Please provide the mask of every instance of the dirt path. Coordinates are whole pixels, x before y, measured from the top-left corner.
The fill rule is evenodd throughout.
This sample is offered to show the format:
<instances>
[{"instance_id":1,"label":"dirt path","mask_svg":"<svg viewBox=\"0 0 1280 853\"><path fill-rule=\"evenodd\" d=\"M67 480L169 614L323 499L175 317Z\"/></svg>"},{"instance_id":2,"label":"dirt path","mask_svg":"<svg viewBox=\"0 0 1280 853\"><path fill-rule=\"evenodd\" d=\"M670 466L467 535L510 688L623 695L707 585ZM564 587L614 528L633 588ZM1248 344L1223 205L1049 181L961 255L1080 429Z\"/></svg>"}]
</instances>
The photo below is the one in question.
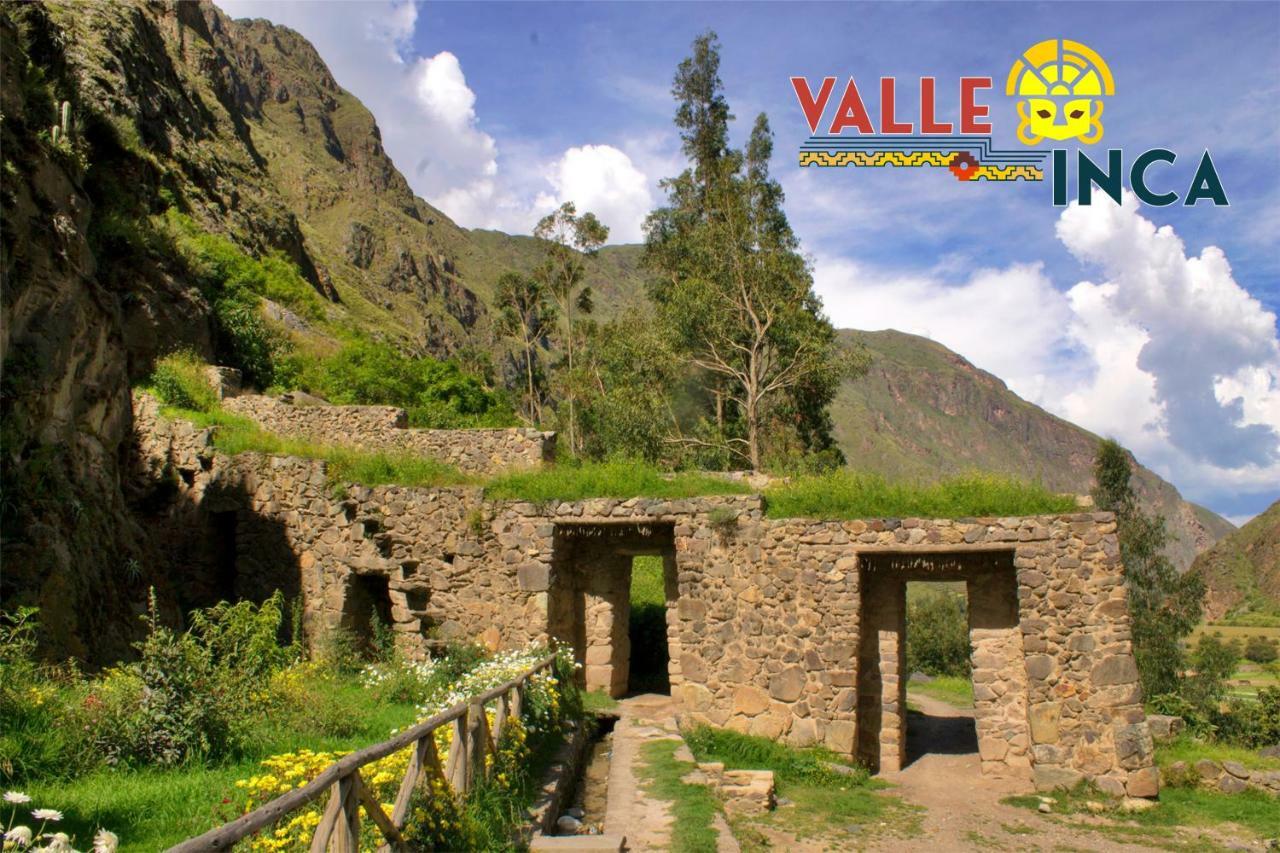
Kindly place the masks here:
<instances>
[{"instance_id":1,"label":"dirt path","mask_svg":"<svg viewBox=\"0 0 1280 853\"><path fill-rule=\"evenodd\" d=\"M921 834L907 842L887 839L869 846L870 850L897 851L917 848L933 852L952 851L1035 850L1137 851L1169 848L1126 842L1091 829L1090 824L1106 825L1112 823L1104 818L1046 815L1000 802L1008 795L1034 793L1028 782L982 775L970 709L961 709L924 695L911 694L912 705L921 710L909 716L908 763L900 772L883 774L879 777L895 786L888 792L924 809Z\"/></svg>"}]
</instances>

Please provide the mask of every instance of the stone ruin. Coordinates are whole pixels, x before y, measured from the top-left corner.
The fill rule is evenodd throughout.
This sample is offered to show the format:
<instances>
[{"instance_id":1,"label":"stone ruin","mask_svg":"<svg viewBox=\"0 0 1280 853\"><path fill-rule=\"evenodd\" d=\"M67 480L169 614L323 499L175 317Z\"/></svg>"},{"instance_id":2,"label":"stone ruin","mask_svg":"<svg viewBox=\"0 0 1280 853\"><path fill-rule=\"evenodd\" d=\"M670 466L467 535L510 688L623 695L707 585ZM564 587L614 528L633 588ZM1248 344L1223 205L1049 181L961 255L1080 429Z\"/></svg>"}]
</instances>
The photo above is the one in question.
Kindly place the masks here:
<instances>
[{"instance_id":1,"label":"stone ruin","mask_svg":"<svg viewBox=\"0 0 1280 853\"><path fill-rule=\"evenodd\" d=\"M1155 796L1158 780L1135 667L1114 517L1102 511L1018 518L815 520L766 518L760 496L530 502L487 500L480 487L416 488L393 486L332 488L324 461L246 453L231 458L213 450L209 431L159 417L155 401L141 394L134 403L140 461L152 479L173 483L174 494L156 522L181 570L188 607L228 598L261 599L277 589L302 600L308 637L336 625L367 635L374 613L391 626L400 649L421 654L433 639L469 639L500 649L553 638L573 645L588 687L621 696L628 684L631 565L635 555L656 555L663 561L670 688L687 719L804 745L820 744L883 772L902 767L906 749L905 588L909 580L961 581L967 584L977 733L982 772L1024 777L1043 790L1087 779L1114 795ZM385 410L304 413L306 424L343 423L342 436L367 419L401 430ZM251 413L270 426L294 428L276 406L255 403ZM447 439L458 446L488 440L472 431L457 431Z\"/></svg>"}]
</instances>

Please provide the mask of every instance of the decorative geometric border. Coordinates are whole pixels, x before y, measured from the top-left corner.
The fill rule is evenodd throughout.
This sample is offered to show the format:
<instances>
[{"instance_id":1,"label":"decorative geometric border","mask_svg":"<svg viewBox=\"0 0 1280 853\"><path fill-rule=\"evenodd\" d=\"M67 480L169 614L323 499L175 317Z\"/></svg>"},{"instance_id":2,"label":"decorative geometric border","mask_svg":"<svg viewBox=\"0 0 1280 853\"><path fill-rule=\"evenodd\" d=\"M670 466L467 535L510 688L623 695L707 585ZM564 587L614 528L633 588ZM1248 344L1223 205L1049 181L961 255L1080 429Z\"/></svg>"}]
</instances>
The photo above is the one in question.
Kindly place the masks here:
<instances>
[{"instance_id":1,"label":"decorative geometric border","mask_svg":"<svg viewBox=\"0 0 1280 853\"><path fill-rule=\"evenodd\" d=\"M987 180L992 181L1043 181L1044 170L1036 166L1018 164L1002 165L975 163L967 152L941 151L822 151L806 150L799 153L799 165L803 167L934 167L949 168L958 180L965 181Z\"/></svg>"}]
</instances>

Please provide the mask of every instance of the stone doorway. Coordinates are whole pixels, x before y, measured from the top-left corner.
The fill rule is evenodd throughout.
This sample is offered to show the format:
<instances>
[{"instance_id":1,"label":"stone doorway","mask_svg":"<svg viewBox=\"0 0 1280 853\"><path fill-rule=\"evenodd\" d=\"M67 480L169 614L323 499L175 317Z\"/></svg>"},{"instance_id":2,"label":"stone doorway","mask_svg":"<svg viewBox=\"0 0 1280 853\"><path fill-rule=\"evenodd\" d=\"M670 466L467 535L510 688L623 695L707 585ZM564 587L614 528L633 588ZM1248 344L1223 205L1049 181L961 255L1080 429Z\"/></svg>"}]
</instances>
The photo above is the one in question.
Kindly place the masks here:
<instances>
[{"instance_id":1,"label":"stone doorway","mask_svg":"<svg viewBox=\"0 0 1280 853\"><path fill-rule=\"evenodd\" d=\"M916 553L888 552L859 554L861 603L856 750L860 761L879 772L897 772L908 763L906 640L906 585L908 581L963 581L968 601L969 636L974 694L974 723L983 773L1030 775L1029 738L1027 715L1027 678L1018 613L1017 585L1012 549Z\"/></svg>"},{"instance_id":2,"label":"stone doorway","mask_svg":"<svg viewBox=\"0 0 1280 853\"><path fill-rule=\"evenodd\" d=\"M352 573L348 578L347 592L344 601L341 624L350 631L363 653L377 651L375 641L377 634L375 626L380 624L383 631L390 632L392 623L392 608L389 577L382 574L362 574Z\"/></svg>"},{"instance_id":3,"label":"stone doorway","mask_svg":"<svg viewBox=\"0 0 1280 853\"><path fill-rule=\"evenodd\" d=\"M669 523L605 523L557 524L554 535L553 570L548 602L549 634L573 646L587 690L600 690L615 698L639 690L669 689L669 672L678 668L679 656L672 629L677 592L673 525ZM648 624L633 634L631 599L634 573L653 571L660 562L665 631ZM661 660L666 660L668 678L650 670ZM665 643L665 651L651 647L654 642ZM638 664L633 685L632 670L633 658ZM633 650L633 638L645 647ZM643 559L639 571L632 568Z\"/></svg>"}]
</instances>

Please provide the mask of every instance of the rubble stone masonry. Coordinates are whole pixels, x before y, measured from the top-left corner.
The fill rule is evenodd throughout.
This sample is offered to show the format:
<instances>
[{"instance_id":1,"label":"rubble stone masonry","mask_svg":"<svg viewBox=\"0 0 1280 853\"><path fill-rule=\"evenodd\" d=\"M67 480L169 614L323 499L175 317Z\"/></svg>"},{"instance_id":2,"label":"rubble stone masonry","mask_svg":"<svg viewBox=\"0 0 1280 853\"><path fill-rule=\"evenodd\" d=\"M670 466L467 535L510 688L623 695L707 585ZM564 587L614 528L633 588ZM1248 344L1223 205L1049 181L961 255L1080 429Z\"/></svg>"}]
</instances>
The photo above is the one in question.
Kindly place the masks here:
<instances>
[{"instance_id":1,"label":"rubble stone masonry","mask_svg":"<svg viewBox=\"0 0 1280 853\"><path fill-rule=\"evenodd\" d=\"M136 403L140 458L153 477L170 476L178 491L171 507L176 553L195 553L212 535L232 544L234 594L260 598L274 588L294 589L301 597L311 638L336 625L364 631L373 609L385 608L402 649L420 654L428 637L476 639L497 649L552 638L573 644L589 686L620 694L627 686L630 565L636 554L659 554L665 561L671 687L687 719L801 744L819 743L884 771L900 766L905 750L905 583L911 579L963 580L968 586L976 719L983 772L1015 774L1046 789L1087 779L1116 794L1155 796L1158 782L1131 649L1129 620L1113 516L1094 512L1025 518L815 520L766 518L760 497L739 495L677 500L641 498L537 503L486 500L480 488L365 487L330 483L323 461L244 454L231 458L211 450L208 432L159 418L153 401L141 396ZM359 415L388 425L395 420L387 411ZM191 584L205 583L192 562Z\"/></svg>"}]
</instances>

